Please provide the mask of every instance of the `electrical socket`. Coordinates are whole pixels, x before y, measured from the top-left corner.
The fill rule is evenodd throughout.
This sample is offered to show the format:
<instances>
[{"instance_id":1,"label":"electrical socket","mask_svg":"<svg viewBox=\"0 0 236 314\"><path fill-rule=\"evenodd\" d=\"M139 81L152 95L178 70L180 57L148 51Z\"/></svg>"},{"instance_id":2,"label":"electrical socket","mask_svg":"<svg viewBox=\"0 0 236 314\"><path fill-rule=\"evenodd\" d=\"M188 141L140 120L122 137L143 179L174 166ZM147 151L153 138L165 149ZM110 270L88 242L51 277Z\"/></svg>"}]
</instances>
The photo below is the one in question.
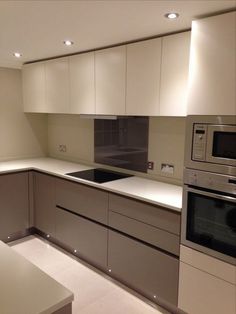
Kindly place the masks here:
<instances>
[{"instance_id":1,"label":"electrical socket","mask_svg":"<svg viewBox=\"0 0 236 314\"><path fill-rule=\"evenodd\" d=\"M67 148L65 144L59 144L59 148L58 146L59 152L66 152L67 150Z\"/></svg>"},{"instance_id":2,"label":"electrical socket","mask_svg":"<svg viewBox=\"0 0 236 314\"><path fill-rule=\"evenodd\" d=\"M152 161L148 161L148 168L149 170L153 170L154 168L154 162Z\"/></svg>"}]
</instances>

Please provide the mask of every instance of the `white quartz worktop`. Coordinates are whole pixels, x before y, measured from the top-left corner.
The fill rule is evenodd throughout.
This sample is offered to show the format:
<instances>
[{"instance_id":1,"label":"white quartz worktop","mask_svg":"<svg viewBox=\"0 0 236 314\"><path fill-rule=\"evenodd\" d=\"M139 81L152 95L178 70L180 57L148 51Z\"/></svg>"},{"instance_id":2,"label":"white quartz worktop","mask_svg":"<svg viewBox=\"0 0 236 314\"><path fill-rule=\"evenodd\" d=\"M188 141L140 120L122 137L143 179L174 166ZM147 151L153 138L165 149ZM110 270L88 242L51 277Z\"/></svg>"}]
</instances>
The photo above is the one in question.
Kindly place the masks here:
<instances>
[{"instance_id":1,"label":"white quartz worktop","mask_svg":"<svg viewBox=\"0 0 236 314\"><path fill-rule=\"evenodd\" d=\"M4 243L0 241L0 313L5 314L50 314L60 309L69 304L73 301L73 294L67 289L16 252Z\"/></svg>"},{"instance_id":2,"label":"white quartz worktop","mask_svg":"<svg viewBox=\"0 0 236 314\"><path fill-rule=\"evenodd\" d=\"M33 159L19 160L0 162L0 173L6 173L21 170L36 170L71 180L72 181L78 182L112 192L137 199L143 201L158 205L180 212L182 207L182 187L175 185L142 178L135 176L118 180L100 184L81 179L70 177L66 173L85 170L93 168L81 164L64 161L51 158L35 158Z\"/></svg>"}]
</instances>

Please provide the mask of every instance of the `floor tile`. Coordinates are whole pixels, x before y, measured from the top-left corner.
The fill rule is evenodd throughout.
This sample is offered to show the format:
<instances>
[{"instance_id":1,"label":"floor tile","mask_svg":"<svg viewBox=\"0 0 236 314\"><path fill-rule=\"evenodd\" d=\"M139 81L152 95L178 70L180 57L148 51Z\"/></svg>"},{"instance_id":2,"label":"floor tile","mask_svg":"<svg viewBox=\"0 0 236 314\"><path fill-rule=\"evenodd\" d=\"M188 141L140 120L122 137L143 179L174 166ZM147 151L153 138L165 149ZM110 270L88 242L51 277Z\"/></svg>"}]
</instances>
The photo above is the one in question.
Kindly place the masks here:
<instances>
[{"instance_id":1,"label":"floor tile","mask_svg":"<svg viewBox=\"0 0 236 314\"><path fill-rule=\"evenodd\" d=\"M168 314L168 312L159 307L154 308L142 300L121 287L101 273L92 269L92 267L88 267L85 263L77 260L64 252L47 241L38 237L30 236L21 240L15 241L9 244L13 249L26 258L53 278L69 289L74 293L74 300L72 308L73 314L160 314Z\"/></svg>"}]
</instances>

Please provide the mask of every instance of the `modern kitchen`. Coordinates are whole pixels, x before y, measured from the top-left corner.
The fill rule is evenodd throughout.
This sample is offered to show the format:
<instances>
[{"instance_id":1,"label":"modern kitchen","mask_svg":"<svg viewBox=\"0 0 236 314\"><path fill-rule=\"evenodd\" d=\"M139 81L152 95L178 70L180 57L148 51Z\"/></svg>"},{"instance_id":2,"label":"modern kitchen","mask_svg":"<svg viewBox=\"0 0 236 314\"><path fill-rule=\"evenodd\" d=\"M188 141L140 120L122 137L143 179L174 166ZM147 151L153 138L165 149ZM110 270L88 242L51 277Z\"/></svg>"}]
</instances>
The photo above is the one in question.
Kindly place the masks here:
<instances>
[{"instance_id":1,"label":"modern kitchen","mask_svg":"<svg viewBox=\"0 0 236 314\"><path fill-rule=\"evenodd\" d=\"M236 0L76 0L0 0L0 278L0 314L216 314L236 314Z\"/></svg>"}]
</instances>

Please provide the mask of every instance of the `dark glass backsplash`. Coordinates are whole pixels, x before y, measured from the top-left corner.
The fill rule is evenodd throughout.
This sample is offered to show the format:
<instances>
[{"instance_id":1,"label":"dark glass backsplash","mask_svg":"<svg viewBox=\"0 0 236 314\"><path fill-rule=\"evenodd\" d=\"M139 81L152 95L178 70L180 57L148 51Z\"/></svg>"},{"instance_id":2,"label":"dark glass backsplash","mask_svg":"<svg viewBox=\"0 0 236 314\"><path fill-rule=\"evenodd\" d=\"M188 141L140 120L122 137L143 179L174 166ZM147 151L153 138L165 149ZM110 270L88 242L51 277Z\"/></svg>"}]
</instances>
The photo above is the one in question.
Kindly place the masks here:
<instances>
[{"instance_id":1,"label":"dark glass backsplash","mask_svg":"<svg viewBox=\"0 0 236 314\"><path fill-rule=\"evenodd\" d=\"M94 122L94 158L96 163L142 172L147 172L148 144L148 139L149 117L119 117L115 120L95 119Z\"/></svg>"}]
</instances>

